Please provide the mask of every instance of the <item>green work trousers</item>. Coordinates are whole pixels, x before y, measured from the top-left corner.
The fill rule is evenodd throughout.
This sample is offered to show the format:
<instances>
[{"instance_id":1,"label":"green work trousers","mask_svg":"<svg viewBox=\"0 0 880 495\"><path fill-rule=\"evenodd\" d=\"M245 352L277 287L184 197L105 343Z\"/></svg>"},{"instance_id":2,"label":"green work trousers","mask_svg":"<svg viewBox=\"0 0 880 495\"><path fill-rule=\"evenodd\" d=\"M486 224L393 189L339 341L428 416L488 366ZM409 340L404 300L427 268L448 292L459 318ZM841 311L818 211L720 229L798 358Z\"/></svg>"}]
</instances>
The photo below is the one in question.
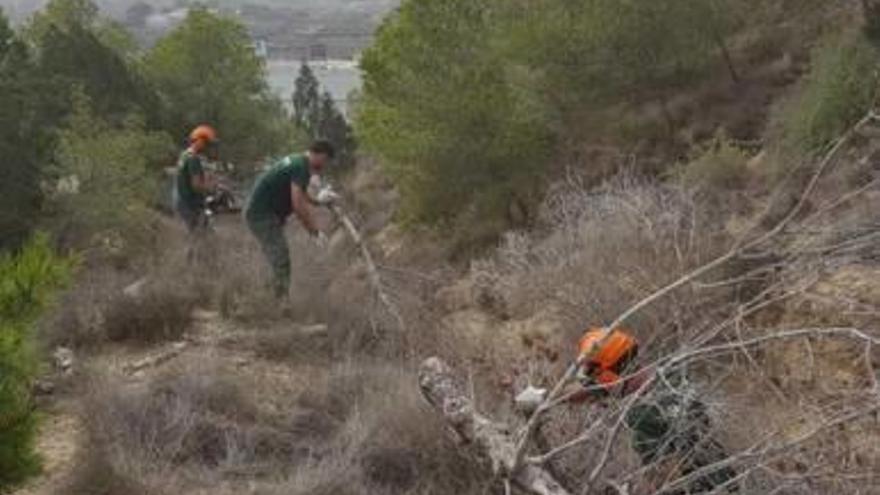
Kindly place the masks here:
<instances>
[{"instance_id":1,"label":"green work trousers","mask_svg":"<svg viewBox=\"0 0 880 495\"><path fill-rule=\"evenodd\" d=\"M274 216L254 216L245 212L245 220L250 230L257 239L272 271L272 287L275 295L279 298L288 297L291 274L291 263L289 250L284 231L284 220Z\"/></svg>"}]
</instances>

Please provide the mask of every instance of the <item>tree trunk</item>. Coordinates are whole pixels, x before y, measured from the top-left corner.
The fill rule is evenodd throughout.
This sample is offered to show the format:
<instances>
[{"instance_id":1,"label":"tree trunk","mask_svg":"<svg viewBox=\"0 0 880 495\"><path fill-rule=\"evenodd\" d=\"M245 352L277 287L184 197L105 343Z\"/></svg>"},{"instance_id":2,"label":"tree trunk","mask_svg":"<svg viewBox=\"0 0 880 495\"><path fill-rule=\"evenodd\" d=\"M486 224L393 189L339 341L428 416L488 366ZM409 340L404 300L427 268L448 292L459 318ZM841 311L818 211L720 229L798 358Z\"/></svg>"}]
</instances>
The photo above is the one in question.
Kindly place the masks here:
<instances>
[{"instance_id":1,"label":"tree trunk","mask_svg":"<svg viewBox=\"0 0 880 495\"><path fill-rule=\"evenodd\" d=\"M525 464L515 474L510 472L515 463L516 445L504 425L494 422L475 411L472 401L465 393L464 388L454 378L451 370L440 358L430 358L422 363L419 374L419 384L424 397L446 420L450 425L463 439L477 447L479 454L490 460L495 475L501 475L520 488L536 495L571 495L553 476L541 467Z\"/></svg>"},{"instance_id":2,"label":"tree trunk","mask_svg":"<svg viewBox=\"0 0 880 495\"><path fill-rule=\"evenodd\" d=\"M861 0L863 21L863 29L867 37L875 44L880 44L880 0Z\"/></svg>"},{"instance_id":3,"label":"tree trunk","mask_svg":"<svg viewBox=\"0 0 880 495\"><path fill-rule=\"evenodd\" d=\"M727 67L733 83L738 84L740 81L740 77L733 62L732 57L725 40L721 35L716 32L714 35L716 44L717 44L721 53L723 59Z\"/></svg>"}]
</instances>

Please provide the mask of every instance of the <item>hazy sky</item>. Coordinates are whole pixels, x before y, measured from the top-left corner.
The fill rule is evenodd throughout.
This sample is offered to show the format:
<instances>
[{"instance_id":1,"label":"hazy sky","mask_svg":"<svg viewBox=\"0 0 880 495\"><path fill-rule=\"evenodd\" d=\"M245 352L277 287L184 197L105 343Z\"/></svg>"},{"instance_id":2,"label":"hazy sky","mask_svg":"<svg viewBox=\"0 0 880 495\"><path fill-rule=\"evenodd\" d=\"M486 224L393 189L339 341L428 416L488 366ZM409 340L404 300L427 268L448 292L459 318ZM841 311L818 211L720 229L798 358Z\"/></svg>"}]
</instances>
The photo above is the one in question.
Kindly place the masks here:
<instances>
[{"instance_id":1,"label":"hazy sky","mask_svg":"<svg viewBox=\"0 0 880 495\"><path fill-rule=\"evenodd\" d=\"M354 10L366 13L385 13L398 3L398 0L220 0L221 3L233 5L247 3L292 7L324 12L333 10L348 11ZM0 7L3 7L7 14L14 19L20 20L41 7L48 0L0 0ZM140 0L96 0L102 9L114 16L120 16L126 9ZM173 4L175 0L147 0L148 3L158 6L167 6Z\"/></svg>"}]
</instances>

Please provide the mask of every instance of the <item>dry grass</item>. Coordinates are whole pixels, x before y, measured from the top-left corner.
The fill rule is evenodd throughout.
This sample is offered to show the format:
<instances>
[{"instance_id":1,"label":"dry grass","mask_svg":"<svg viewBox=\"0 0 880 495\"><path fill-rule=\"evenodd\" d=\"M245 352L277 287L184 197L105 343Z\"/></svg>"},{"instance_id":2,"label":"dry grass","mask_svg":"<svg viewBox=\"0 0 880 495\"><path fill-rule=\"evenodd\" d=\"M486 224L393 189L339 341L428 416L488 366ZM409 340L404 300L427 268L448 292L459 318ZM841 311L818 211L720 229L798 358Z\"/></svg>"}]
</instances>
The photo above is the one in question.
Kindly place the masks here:
<instances>
[{"instance_id":1,"label":"dry grass","mask_svg":"<svg viewBox=\"0 0 880 495\"><path fill-rule=\"evenodd\" d=\"M588 192L577 187L562 187L549 197L543 216L550 232L547 236L509 234L495 257L473 264L471 275L480 297L502 317L516 320L547 312L563 316L571 333L564 336L567 342L574 342L587 325L601 325L613 319L629 305L720 253L731 240L714 210L696 202L697 198L687 191L624 175L610 182L602 189ZM727 291L699 290L694 286L663 306L650 308L631 323L647 346L662 346L664 340L681 338L683 333L693 331L694 325L719 301L732 299Z\"/></svg>"},{"instance_id":2,"label":"dry grass","mask_svg":"<svg viewBox=\"0 0 880 495\"><path fill-rule=\"evenodd\" d=\"M110 269L84 269L79 272L70 289L62 296L56 309L40 325L40 342L48 348L52 349L58 346L77 347L96 344L105 340L103 325L104 313L107 301L119 295L123 289L129 282L121 272Z\"/></svg>"},{"instance_id":3,"label":"dry grass","mask_svg":"<svg viewBox=\"0 0 880 495\"><path fill-rule=\"evenodd\" d=\"M216 365L190 365L171 370L151 382L139 385L102 381L92 386L84 410L90 445L64 494L147 495L209 489L222 493L219 487L258 483L264 493L292 494L339 493L376 494L485 493L482 470L467 455L454 446L441 422L422 405L410 373L392 366L350 362L337 367L297 397L272 396L269 389L243 385Z\"/></svg>"},{"instance_id":4,"label":"dry grass","mask_svg":"<svg viewBox=\"0 0 880 495\"><path fill-rule=\"evenodd\" d=\"M462 450L455 447L441 421L421 403L411 373L388 365L351 364L341 365L331 377L328 384L315 395L302 399L317 410L323 409L332 411L349 410L332 446L333 455L299 468L279 493L303 494L324 493L349 493L371 494L484 493L488 486L480 466Z\"/></svg>"},{"instance_id":5,"label":"dry grass","mask_svg":"<svg viewBox=\"0 0 880 495\"><path fill-rule=\"evenodd\" d=\"M109 342L132 343L143 345L180 339L192 323L192 312L198 300L198 294L189 283L156 278L152 275L146 278L138 295L126 295L123 290L134 282L132 275L116 271L90 271L86 270L62 299L60 306L41 326L41 341L48 347L64 346L76 348L95 346Z\"/></svg>"},{"instance_id":6,"label":"dry grass","mask_svg":"<svg viewBox=\"0 0 880 495\"><path fill-rule=\"evenodd\" d=\"M167 492L167 488L188 480L197 485L225 477L261 477L271 473L283 473L288 466L306 454L305 448L282 418L271 417L263 413L256 404L256 397L251 397L233 376L214 365L199 364L172 370L146 384L135 385L103 380L93 383L85 400L83 414L89 437L91 458L82 463L73 481L80 486L98 486L105 482L120 486L143 484L145 490Z\"/></svg>"},{"instance_id":7,"label":"dry grass","mask_svg":"<svg viewBox=\"0 0 880 495\"><path fill-rule=\"evenodd\" d=\"M196 304L196 296L185 287L164 282L148 284L139 296L133 297L123 294L115 296L108 302L104 315L104 330L107 341L114 342L149 344L179 340L190 326L192 322L192 312Z\"/></svg>"}]
</instances>

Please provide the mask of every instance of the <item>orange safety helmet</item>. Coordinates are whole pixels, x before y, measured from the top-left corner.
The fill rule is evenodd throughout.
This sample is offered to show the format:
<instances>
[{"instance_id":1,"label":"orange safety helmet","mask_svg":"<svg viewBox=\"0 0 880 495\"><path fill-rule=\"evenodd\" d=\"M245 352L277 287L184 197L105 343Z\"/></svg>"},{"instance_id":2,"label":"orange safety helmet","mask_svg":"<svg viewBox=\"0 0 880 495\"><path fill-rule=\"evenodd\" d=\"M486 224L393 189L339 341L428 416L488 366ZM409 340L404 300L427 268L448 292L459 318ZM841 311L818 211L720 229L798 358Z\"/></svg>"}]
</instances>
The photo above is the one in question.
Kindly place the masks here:
<instances>
[{"instance_id":1,"label":"orange safety helmet","mask_svg":"<svg viewBox=\"0 0 880 495\"><path fill-rule=\"evenodd\" d=\"M606 329L592 328L583 335L578 344L579 360L590 378L603 385L611 386L620 380L620 374L624 369L635 357L638 351L638 344L635 338L625 330L618 328L610 331L610 334L606 336Z\"/></svg>"},{"instance_id":2,"label":"orange safety helmet","mask_svg":"<svg viewBox=\"0 0 880 495\"><path fill-rule=\"evenodd\" d=\"M218 142L217 132L214 128L208 125L199 125L189 134L190 141L198 150L202 150L209 144Z\"/></svg>"}]
</instances>

